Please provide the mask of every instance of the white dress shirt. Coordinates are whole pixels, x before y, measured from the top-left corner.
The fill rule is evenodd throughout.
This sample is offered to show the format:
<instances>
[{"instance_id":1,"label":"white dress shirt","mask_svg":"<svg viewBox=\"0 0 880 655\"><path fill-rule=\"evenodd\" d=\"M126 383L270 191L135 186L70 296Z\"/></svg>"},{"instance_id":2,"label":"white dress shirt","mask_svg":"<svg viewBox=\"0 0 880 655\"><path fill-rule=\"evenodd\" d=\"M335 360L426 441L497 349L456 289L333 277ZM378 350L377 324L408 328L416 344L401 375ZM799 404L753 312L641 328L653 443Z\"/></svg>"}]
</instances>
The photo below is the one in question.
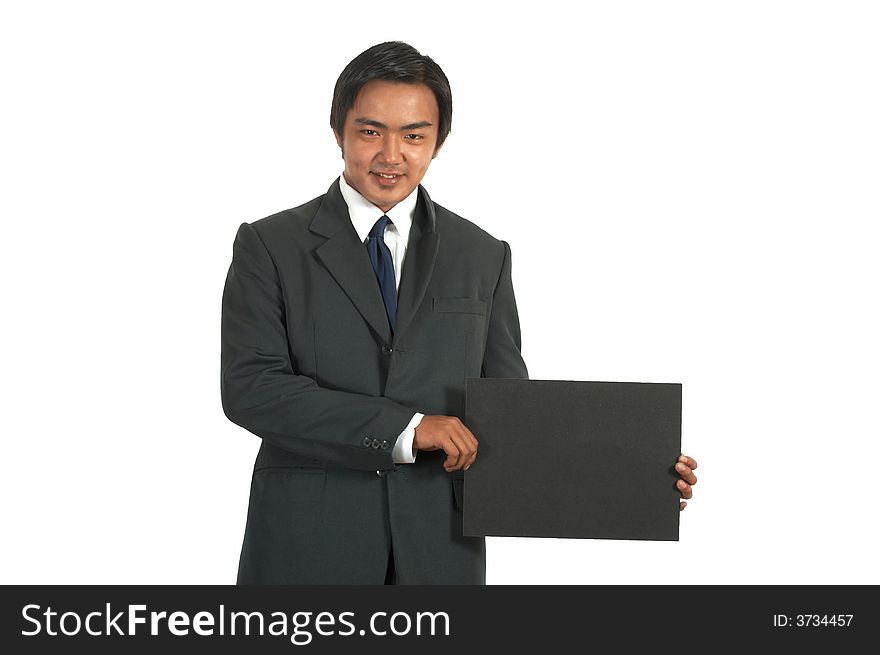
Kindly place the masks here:
<instances>
[{"instance_id":1,"label":"white dress shirt","mask_svg":"<svg viewBox=\"0 0 880 655\"><path fill-rule=\"evenodd\" d=\"M342 195L348 207L351 221L361 241L365 243L376 222L385 214L391 219L391 224L385 227L384 240L391 253L395 276L396 285L399 290L403 265L406 252L409 235L418 195L417 188L386 213L368 200L346 182L344 175L340 175L339 184ZM415 453L413 446L416 427L425 415L417 412L403 431L398 437L392 452L392 458L395 463L415 463Z\"/></svg>"}]
</instances>

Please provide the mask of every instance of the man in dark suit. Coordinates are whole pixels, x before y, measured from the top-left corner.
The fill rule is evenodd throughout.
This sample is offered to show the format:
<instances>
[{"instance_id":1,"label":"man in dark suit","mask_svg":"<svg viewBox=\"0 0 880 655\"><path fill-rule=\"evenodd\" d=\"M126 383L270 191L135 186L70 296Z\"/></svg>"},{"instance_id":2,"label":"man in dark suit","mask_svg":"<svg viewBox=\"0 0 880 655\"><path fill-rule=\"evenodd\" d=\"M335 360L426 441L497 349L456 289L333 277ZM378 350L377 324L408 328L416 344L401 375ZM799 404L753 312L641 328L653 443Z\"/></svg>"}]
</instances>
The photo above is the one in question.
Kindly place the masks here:
<instances>
[{"instance_id":1,"label":"man in dark suit","mask_svg":"<svg viewBox=\"0 0 880 655\"><path fill-rule=\"evenodd\" d=\"M327 193L300 206L239 227L223 297L222 336L222 399L228 419L263 438L254 469L238 582L297 584L481 584L485 582L485 544L482 538L462 537L463 474L476 459L478 443L462 422L464 380L468 377L528 377L520 351L520 331L511 278L510 247L432 200L420 183L450 130L452 104L448 80L437 64L405 43L393 42L373 46L349 63L336 83L330 121L345 163L343 175L332 183ZM683 458L682 497L689 497L696 462Z\"/></svg>"}]
</instances>

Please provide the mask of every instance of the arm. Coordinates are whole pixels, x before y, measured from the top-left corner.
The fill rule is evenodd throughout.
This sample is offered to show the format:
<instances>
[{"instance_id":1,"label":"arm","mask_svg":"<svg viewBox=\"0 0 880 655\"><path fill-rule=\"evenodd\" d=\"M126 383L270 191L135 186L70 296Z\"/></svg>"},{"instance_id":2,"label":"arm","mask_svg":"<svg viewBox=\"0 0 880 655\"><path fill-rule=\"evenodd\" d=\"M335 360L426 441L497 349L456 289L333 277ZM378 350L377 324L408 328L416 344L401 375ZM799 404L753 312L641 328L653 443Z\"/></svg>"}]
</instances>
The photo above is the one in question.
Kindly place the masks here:
<instances>
[{"instance_id":1,"label":"arm","mask_svg":"<svg viewBox=\"0 0 880 655\"><path fill-rule=\"evenodd\" d=\"M509 246L506 242L502 242L504 249L504 258L500 275L494 291L491 311L489 319L488 333L482 368L482 377L517 378L528 378L528 371L521 354L521 343L520 326L512 282L511 269L511 254Z\"/></svg>"},{"instance_id":2,"label":"arm","mask_svg":"<svg viewBox=\"0 0 880 655\"><path fill-rule=\"evenodd\" d=\"M294 371L289 356L284 314L284 300L278 275L273 262L253 227L246 223L240 226L233 247L233 259L227 277L222 300L221 393L224 412L231 421L278 447L303 457L342 467L366 470L391 468L393 443L413 417L414 411L385 398L324 389L313 380Z\"/></svg>"}]
</instances>

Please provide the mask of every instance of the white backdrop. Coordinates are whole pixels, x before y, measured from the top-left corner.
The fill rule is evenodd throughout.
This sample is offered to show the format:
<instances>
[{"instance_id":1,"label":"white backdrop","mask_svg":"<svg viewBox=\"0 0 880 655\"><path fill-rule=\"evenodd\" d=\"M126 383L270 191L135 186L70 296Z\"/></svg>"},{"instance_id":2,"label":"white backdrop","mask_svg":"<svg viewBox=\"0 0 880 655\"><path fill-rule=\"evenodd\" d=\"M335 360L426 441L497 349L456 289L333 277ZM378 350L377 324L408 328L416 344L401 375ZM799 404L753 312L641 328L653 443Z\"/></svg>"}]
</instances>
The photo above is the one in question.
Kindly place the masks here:
<instances>
[{"instance_id":1,"label":"white backdrop","mask_svg":"<svg viewBox=\"0 0 880 655\"><path fill-rule=\"evenodd\" d=\"M440 3L154 2L9 2L0 11L2 211L2 525L0 583L233 583L243 534L251 469L260 440L225 419L219 397L220 300L237 227L323 194L343 167L328 124L333 84L346 62L375 42L403 39L435 59L451 79L454 96L453 132L423 182L435 200L511 243L526 360L533 378L683 383L683 449L700 462L695 497L683 514L679 543L491 538L488 542L488 583L880 583L877 560L878 370L878 220L880 216L880 19L871 2L500 2Z\"/></svg>"}]
</instances>

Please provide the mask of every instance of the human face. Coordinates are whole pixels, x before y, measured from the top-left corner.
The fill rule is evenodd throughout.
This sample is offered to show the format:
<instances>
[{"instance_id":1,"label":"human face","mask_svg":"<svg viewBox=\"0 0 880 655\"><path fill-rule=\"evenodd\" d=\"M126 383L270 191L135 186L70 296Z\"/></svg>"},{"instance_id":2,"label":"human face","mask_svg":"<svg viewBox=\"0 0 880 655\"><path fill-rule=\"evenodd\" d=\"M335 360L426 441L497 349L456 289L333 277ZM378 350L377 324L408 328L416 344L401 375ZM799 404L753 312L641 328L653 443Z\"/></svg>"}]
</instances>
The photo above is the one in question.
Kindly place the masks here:
<instances>
[{"instance_id":1,"label":"human face","mask_svg":"<svg viewBox=\"0 0 880 655\"><path fill-rule=\"evenodd\" d=\"M373 80L362 87L345 119L343 135L335 134L338 146L342 147L345 181L385 213L404 199L418 186L439 149L435 149L439 117L439 109L433 92L426 85Z\"/></svg>"}]
</instances>

